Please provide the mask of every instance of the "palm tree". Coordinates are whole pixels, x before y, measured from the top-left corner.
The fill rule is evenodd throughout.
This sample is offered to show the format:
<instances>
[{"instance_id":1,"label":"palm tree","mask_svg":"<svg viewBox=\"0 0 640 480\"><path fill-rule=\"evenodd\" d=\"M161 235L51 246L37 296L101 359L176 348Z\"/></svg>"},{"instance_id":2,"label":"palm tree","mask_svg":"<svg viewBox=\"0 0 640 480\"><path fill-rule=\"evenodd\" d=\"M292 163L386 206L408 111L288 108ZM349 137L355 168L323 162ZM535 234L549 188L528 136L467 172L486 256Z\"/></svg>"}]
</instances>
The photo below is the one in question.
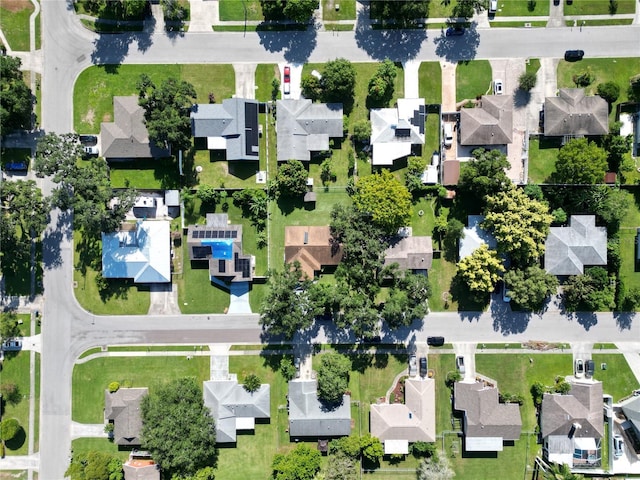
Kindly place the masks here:
<instances>
[{"instance_id":1,"label":"palm tree","mask_svg":"<svg viewBox=\"0 0 640 480\"><path fill-rule=\"evenodd\" d=\"M544 474L544 480L582 480L585 478L581 475L575 474L571 472L569 465L564 464L550 463L548 470Z\"/></svg>"}]
</instances>

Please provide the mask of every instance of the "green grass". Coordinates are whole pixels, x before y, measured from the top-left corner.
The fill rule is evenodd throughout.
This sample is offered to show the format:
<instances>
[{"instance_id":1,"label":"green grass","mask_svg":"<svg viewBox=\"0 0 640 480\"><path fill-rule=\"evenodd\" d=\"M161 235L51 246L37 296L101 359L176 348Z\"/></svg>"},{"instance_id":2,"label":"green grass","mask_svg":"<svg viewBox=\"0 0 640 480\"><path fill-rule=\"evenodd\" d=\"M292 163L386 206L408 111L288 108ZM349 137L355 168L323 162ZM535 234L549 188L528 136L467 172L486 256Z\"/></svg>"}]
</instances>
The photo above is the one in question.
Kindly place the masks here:
<instances>
[{"instance_id":1,"label":"green grass","mask_svg":"<svg viewBox=\"0 0 640 480\"><path fill-rule=\"evenodd\" d=\"M34 9L32 2L25 0L18 2L11 2L15 7L10 9L0 6L0 26L8 42L11 49L15 51L30 51L30 41L29 18ZM36 27L39 25L36 20Z\"/></svg>"},{"instance_id":2,"label":"green grass","mask_svg":"<svg viewBox=\"0 0 640 480\"><path fill-rule=\"evenodd\" d=\"M101 267L101 242L97 242L93 245L89 246L84 242L79 229L74 229L74 266L74 282L78 283L74 291L76 298L82 307L95 314L112 314L116 312L120 314L131 314L142 315L148 313L150 301L149 287L137 286L129 279L111 279L109 284L113 287L108 291L108 296L102 299L98 290L96 282L96 277ZM89 259L86 262L84 266L80 262L84 259Z\"/></svg>"},{"instance_id":3,"label":"green grass","mask_svg":"<svg viewBox=\"0 0 640 480\"><path fill-rule=\"evenodd\" d=\"M323 13L323 21L356 20L356 0L322 0L322 5L321 6ZM339 4L340 9L337 12L334 5Z\"/></svg>"},{"instance_id":4,"label":"green grass","mask_svg":"<svg viewBox=\"0 0 640 480\"><path fill-rule=\"evenodd\" d=\"M637 389L640 385L622 354L597 354L593 353L592 358L595 363L595 367L594 378L603 382L603 389L604 393L609 394L613 397L613 401L617 402L631 394L633 390ZM607 369L602 371L601 367L602 362L607 364Z\"/></svg>"},{"instance_id":5,"label":"green grass","mask_svg":"<svg viewBox=\"0 0 640 480\"><path fill-rule=\"evenodd\" d=\"M453 13L453 9L455 5L456 1L446 2L438 1L434 1L429 3L429 18L445 18L450 17Z\"/></svg>"},{"instance_id":6,"label":"green grass","mask_svg":"<svg viewBox=\"0 0 640 480\"><path fill-rule=\"evenodd\" d=\"M549 2L541 0L526 1L524 0L498 0L498 10L496 13L496 17L520 16L545 16L549 15Z\"/></svg>"},{"instance_id":7,"label":"green grass","mask_svg":"<svg viewBox=\"0 0 640 480\"><path fill-rule=\"evenodd\" d=\"M246 0L242 1L234 0L220 0L219 5L219 13L221 21L245 21L245 6L246 8L246 20L251 21L259 21L264 19L264 18L259 0Z\"/></svg>"},{"instance_id":8,"label":"green grass","mask_svg":"<svg viewBox=\"0 0 640 480\"><path fill-rule=\"evenodd\" d=\"M31 262L30 249L23 250L25 251L20 250L19 254L11 258L11 266L9 269L7 260L4 263L3 277L5 285L5 292L9 295L21 295L26 296L31 295ZM37 285L42 285L43 274L42 261L42 243L38 240L35 247L35 290L36 294L42 293L42 288Z\"/></svg>"},{"instance_id":9,"label":"green grass","mask_svg":"<svg viewBox=\"0 0 640 480\"><path fill-rule=\"evenodd\" d=\"M155 346L149 345L151 346L110 346L106 349L110 352L121 352L125 351L141 352L139 351L148 352L173 352L178 351L180 352L209 351L209 347L206 345L167 345Z\"/></svg>"},{"instance_id":10,"label":"green grass","mask_svg":"<svg viewBox=\"0 0 640 480\"><path fill-rule=\"evenodd\" d=\"M166 78L175 77L192 83L196 89L198 102L207 103L209 92L213 93L218 100L231 97L235 90L235 75L231 65L175 65L106 65L89 67L80 74L76 82L74 90L74 129L81 133L99 133L100 123L113 121L113 96L133 95L138 93L136 85L142 73L148 74L155 83L159 84Z\"/></svg>"},{"instance_id":11,"label":"green grass","mask_svg":"<svg viewBox=\"0 0 640 480\"><path fill-rule=\"evenodd\" d=\"M530 58L526 64L526 72L529 73L537 74L538 71L540 67L540 60L537 58Z\"/></svg>"},{"instance_id":12,"label":"green grass","mask_svg":"<svg viewBox=\"0 0 640 480\"><path fill-rule=\"evenodd\" d=\"M533 28L546 27L546 21L535 21L531 22L517 21L492 21L489 25L493 28L525 28L525 23L529 24Z\"/></svg>"},{"instance_id":13,"label":"green grass","mask_svg":"<svg viewBox=\"0 0 640 480\"><path fill-rule=\"evenodd\" d=\"M85 423L103 423L104 391L110 382L118 381L123 387L126 381L132 387L147 387L152 391L162 385L177 378L188 377L195 377L199 383L210 378L210 363L209 356L195 356L190 361L185 357L116 357L95 359L83 364L78 364L74 366L72 381L72 417L74 421Z\"/></svg>"},{"instance_id":14,"label":"green grass","mask_svg":"<svg viewBox=\"0 0 640 480\"><path fill-rule=\"evenodd\" d=\"M451 392L445 383L447 373L455 370L455 355L451 354L430 354L428 357L428 368L434 370L434 374L436 398L435 400L436 408L436 433L439 437L443 432L452 430L451 418L452 410L451 397Z\"/></svg>"},{"instance_id":15,"label":"green grass","mask_svg":"<svg viewBox=\"0 0 640 480\"><path fill-rule=\"evenodd\" d=\"M621 227L619 231L620 242L621 265L619 274L621 280L624 284L627 291L633 288L640 288L640 272L636 268L636 229L640 224L640 191L632 190L633 200L621 222Z\"/></svg>"},{"instance_id":16,"label":"green grass","mask_svg":"<svg viewBox=\"0 0 640 480\"><path fill-rule=\"evenodd\" d=\"M328 31L352 31L354 28L355 24L337 24L325 23L325 30Z\"/></svg>"},{"instance_id":17,"label":"green grass","mask_svg":"<svg viewBox=\"0 0 640 480\"><path fill-rule=\"evenodd\" d=\"M257 87L256 92L256 99L265 102L272 99L271 92L272 94L272 82L274 78L280 79L280 73L277 64L260 64L256 66L255 83ZM281 92L278 93L278 99L281 95Z\"/></svg>"},{"instance_id":18,"label":"green grass","mask_svg":"<svg viewBox=\"0 0 640 480\"><path fill-rule=\"evenodd\" d=\"M609 8L611 3L607 0L591 0L586 2L576 1L572 2L572 4L565 3L564 8L564 16L585 15L600 15L611 14ZM617 5L618 5L616 13L620 14L635 13L635 4L634 0L616 0Z\"/></svg>"},{"instance_id":19,"label":"green grass","mask_svg":"<svg viewBox=\"0 0 640 480\"><path fill-rule=\"evenodd\" d=\"M533 183L543 183L548 182L551 175L555 170L555 165L560 146L560 140L542 136L538 138L531 137L529 141L529 160L528 173L529 181Z\"/></svg>"},{"instance_id":20,"label":"green grass","mask_svg":"<svg viewBox=\"0 0 640 480\"><path fill-rule=\"evenodd\" d=\"M419 94L421 98L425 98L425 102L428 104L440 104L442 96L442 81L441 68L439 62L422 62L419 69Z\"/></svg>"},{"instance_id":21,"label":"green grass","mask_svg":"<svg viewBox=\"0 0 640 480\"><path fill-rule=\"evenodd\" d=\"M31 315L29 314L17 314L18 319L19 323L21 320L22 322L23 323L19 324L20 336L26 337L31 335L30 323Z\"/></svg>"},{"instance_id":22,"label":"green grass","mask_svg":"<svg viewBox=\"0 0 640 480\"><path fill-rule=\"evenodd\" d=\"M16 418L19 422L22 428L13 440L6 442L6 455L28 455L29 413L30 377L29 373L30 367L30 354L27 350L14 353L5 352L5 359L3 365L1 377L3 383L15 384L23 398L15 405L7 403L3 415L3 419L8 418Z\"/></svg>"},{"instance_id":23,"label":"green grass","mask_svg":"<svg viewBox=\"0 0 640 480\"><path fill-rule=\"evenodd\" d=\"M126 450L119 450L118 445L106 438L79 438L72 440L72 449L74 454L89 453L87 452L98 451L110 454L117 457L124 462L128 459L130 451Z\"/></svg>"},{"instance_id":24,"label":"green grass","mask_svg":"<svg viewBox=\"0 0 640 480\"><path fill-rule=\"evenodd\" d=\"M590 69L595 78L594 82L586 88L586 93L589 95L595 94L598 84L610 81L615 82L620 88L620 96L616 103L622 103L628 100L629 77L640 73L640 58L602 58L600 59L587 59L577 62L568 62L560 60L557 73L558 81L558 88L568 87L575 88L576 86L573 80L573 76ZM611 110L609 118L612 123L615 119L615 113L616 109L615 104ZM589 4L598 2L574 2L574 5L579 4Z\"/></svg>"},{"instance_id":25,"label":"green grass","mask_svg":"<svg viewBox=\"0 0 640 480\"><path fill-rule=\"evenodd\" d=\"M577 24L572 20L566 20L565 22L566 26L573 27L574 25L578 26L582 24L582 25L587 26L596 26L619 25L630 25L633 23L633 19L621 19L613 17L609 19L579 21Z\"/></svg>"},{"instance_id":26,"label":"green grass","mask_svg":"<svg viewBox=\"0 0 640 480\"><path fill-rule=\"evenodd\" d=\"M132 32L139 32L143 31L143 25L141 21L139 24L114 24L91 20L84 19L80 19L83 26L89 30L98 33L109 33Z\"/></svg>"},{"instance_id":27,"label":"green grass","mask_svg":"<svg viewBox=\"0 0 640 480\"><path fill-rule=\"evenodd\" d=\"M140 189L180 189L180 178L177 159L171 158L166 158L164 159L144 159L127 162L115 162L110 165L110 178L112 187L117 188L123 188L127 186L127 181L131 188Z\"/></svg>"},{"instance_id":28,"label":"green grass","mask_svg":"<svg viewBox=\"0 0 640 480\"><path fill-rule=\"evenodd\" d=\"M456 97L458 102L468 99L470 100L486 93L491 88L492 72L490 64L487 60L477 60L466 62L459 62L456 71Z\"/></svg>"}]
</instances>

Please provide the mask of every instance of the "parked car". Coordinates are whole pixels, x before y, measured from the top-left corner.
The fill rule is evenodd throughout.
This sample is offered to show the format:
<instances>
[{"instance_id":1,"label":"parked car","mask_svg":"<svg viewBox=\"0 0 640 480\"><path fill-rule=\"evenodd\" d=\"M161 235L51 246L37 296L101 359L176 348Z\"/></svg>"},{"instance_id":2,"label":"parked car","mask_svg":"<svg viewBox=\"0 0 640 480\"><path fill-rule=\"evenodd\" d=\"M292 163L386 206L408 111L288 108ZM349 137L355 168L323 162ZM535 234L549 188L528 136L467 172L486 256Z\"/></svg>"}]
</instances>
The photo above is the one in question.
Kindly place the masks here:
<instances>
[{"instance_id":1,"label":"parked car","mask_svg":"<svg viewBox=\"0 0 640 480\"><path fill-rule=\"evenodd\" d=\"M290 67L285 65L284 70L284 79L283 90L285 95L291 94L290 93Z\"/></svg>"},{"instance_id":2,"label":"parked car","mask_svg":"<svg viewBox=\"0 0 640 480\"><path fill-rule=\"evenodd\" d=\"M2 350L7 351L18 351L22 349L22 342L19 340L14 339L10 339L5 341L2 345Z\"/></svg>"},{"instance_id":3,"label":"parked car","mask_svg":"<svg viewBox=\"0 0 640 480\"><path fill-rule=\"evenodd\" d=\"M585 364L585 369L586 377L590 379L593 375L595 370L595 364L593 360L587 360Z\"/></svg>"},{"instance_id":4,"label":"parked car","mask_svg":"<svg viewBox=\"0 0 640 480\"><path fill-rule=\"evenodd\" d=\"M565 53L564 57L566 61L574 61L581 60L584 56L584 51L582 50L566 50Z\"/></svg>"},{"instance_id":5,"label":"parked car","mask_svg":"<svg viewBox=\"0 0 640 480\"><path fill-rule=\"evenodd\" d=\"M464 34L465 30L466 29L462 26L453 26L446 29L446 36L459 36Z\"/></svg>"},{"instance_id":6,"label":"parked car","mask_svg":"<svg viewBox=\"0 0 640 480\"><path fill-rule=\"evenodd\" d=\"M465 373L464 357L460 356L456 357L456 366L460 374L464 375Z\"/></svg>"},{"instance_id":7,"label":"parked car","mask_svg":"<svg viewBox=\"0 0 640 480\"><path fill-rule=\"evenodd\" d=\"M508 303L512 300L511 299L509 295L509 291L507 286L505 282L502 282L502 296L503 302Z\"/></svg>"},{"instance_id":8,"label":"parked car","mask_svg":"<svg viewBox=\"0 0 640 480\"><path fill-rule=\"evenodd\" d=\"M500 79L495 79L493 85L494 95L502 95L503 93L503 81Z\"/></svg>"},{"instance_id":9,"label":"parked car","mask_svg":"<svg viewBox=\"0 0 640 480\"><path fill-rule=\"evenodd\" d=\"M582 359L576 359L575 364L575 377L578 378L582 378L584 374L584 364Z\"/></svg>"},{"instance_id":10,"label":"parked car","mask_svg":"<svg viewBox=\"0 0 640 480\"><path fill-rule=\"evenodd\" d=\"M413 377L417 375L417 360L416 355L410 355L409 360L409 376Z\"/></svg>"},{"instance_id":11,"label":"parked car","mask_svg":"<svg viewBox=\"0 0 640 480\"><path fill-rule=\"evenodd\" d=\"M97 146L84 146L83 149L85 155L88 156L95 156L99 155L99 150Z\"/></svg>"},{"instance_id":12,"label":"parked car","mask_svg":"<svg viewBox=\"0 0 640 480\"><path fill-rule=\"evenodd\" d=\"M28 169L28 166L26 162L12 162L5 164L4 169L7 171L24 171Z\"/></svg>"},{"instance_id":13,"label":"parked car","mask_svg":"<svg viewBox=\"0 0 640 480\"><path fill-rule=\"evenodd\" d=\"M453 141L453 129L452 124L446 122L443 126L443 139L445 147L449 147L452 145Z\"/></svg>"},{"instance_id":14,"label":"parked car","mask_svg":"<svg viewBox=\"0 0 640 480\"><path fill-rule=\"evenodd\" d=\"M488 13L491 14L495 14L497 10L498 3L497 0L490 0L489 8Z\"/></svg>"},{"instance_id":15,"label":"parked car","mask_svg":"<svg viewBox=\"0 0 640 480\"><path fill-rule=\"evenodd\" d=\"M97 136L94 135L82 134L80 135L79 136L79 140L82 145L93 146L97 144L98 140Z\"/></svg>"},{"instance_id":16,"label":"parked car","mask_svg":"<svg viewBox=\"0 0 640 480\"><path fill-rule=\"evenodd\" d=\"M442 346L445 342L445 338L441 336L429 336L427 339L427 344L431 346Z\"/></svg>"},{"instance_id":17,"label":"parked car","mask_svg":"<svg viewBox=\"0 0 640 480\"><path fill-rule=\"evenodd\" d=\"M421 377L425 377L427 374L427 358L425 357L420 357L419 361L420 375Z\"/></svg>"},{"instance_id":18,"label":"parked car","mask_svg":"<svg viewBox=\"0 0 640 480\"><path fill-rule=\"evenodd\" d=\"M619 435L617 434L613 436L614 458L619 458L623 455L624 447L624 443L623 438Z\"/></svg>"}]
</instances>

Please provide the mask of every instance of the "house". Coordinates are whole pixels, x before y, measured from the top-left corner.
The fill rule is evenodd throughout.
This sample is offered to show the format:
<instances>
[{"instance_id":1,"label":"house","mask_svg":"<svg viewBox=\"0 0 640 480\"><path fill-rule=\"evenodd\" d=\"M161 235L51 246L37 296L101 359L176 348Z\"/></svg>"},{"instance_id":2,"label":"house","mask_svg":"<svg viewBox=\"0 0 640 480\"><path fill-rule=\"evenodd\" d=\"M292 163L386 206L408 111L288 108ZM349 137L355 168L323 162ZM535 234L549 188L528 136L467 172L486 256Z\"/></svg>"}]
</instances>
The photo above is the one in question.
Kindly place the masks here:
<instances>
[{"instance_id":1,"label":"house","mask_svg":"<svg viewBox=\"0 0 640 480\"><path fill-rule=\"evenodd\" d=\"M289 382L289 393L288 397L289 407L289 434L291 438L330 438L351 435L351 408L350 395L345 394L340 405L332 407L326 405L317 398L317 380L296 379Z\"/></svg>"},{"instance_id":2,"label":"house","mask_svg":"<svg viewBox=\"0 0 640 480\"><path fill-rule=\"evenodd\" d=\"M138 446L142 444L140 438L142 429L141 404L142 400L148 393L148 388L121 388L112 393L105 389L105 408L104 412L106 421L113 423L114 427L113 431L114 441L118 446Z\"/></svg>"},{"instance_id":3,"label":"house","mask_svg":"<svg viewBox=\"0 0 640 480\"><path fill-rule=\"evenodd\" d=\"M454 409L463 412L464 450L470 452L493 452L502 451L505 442L512 442L518 440L521 432L522 424L519 405L514 403L510 404L500 403L497 387L481 382L468 383L456 382L454 386Z\"/></svg>"},{"instance_id":4,"label":"house","mask_svg":"<svg viewBox=\"0 0 640 480\"><path fill-rule=\"evenodd\" d=\"M259 160L259 124L258 120L259 104L256 100L240 98L223 99L222 104L197 104L193 106L190 116L192 132L192 137L206 139L208 150L225 150L227 161L242 160Z\"/></svg>"},{"instance_id":5,"label":"house","mask_svg":"<svg viewBox=\"0 0 640 480\"><path fill-rule=\"evenodd\" d=\"M148 131L144 122L144 109L138 105L138 96L131 96L119 96L113 97L114 107L114 122L102 122L100 133L102 155L107 161L116 160L127 160L145 158L159 158L171 156L170 150L156 144L149 139Z\"/></svg>"},{"instance_id":6,"label":"house","mask_svg":"<svg viewBox=\"0 0 640 480\"><path fill-rule=\"evenodd\" d=\"M124 480L160 480L160 470L158 466L147 452L135 451L131 452L127 461L123 464Z\"/></svg>"},{"instance_id":7,"label":"house","mask_svg":"<svg viewBox=\"0 0 640 480\"><path fill-rule=\"evenodd\" d=\"M425 141L425 130L426 110L424 98L405 99L398 99L396 108L371 109L371 132L370 142L372 146L372 165L393 165L393 161L414 154L420 154L421 148Z\"/></svg>"},{"instance_id":8,"label":"house","mask_svg":"<svg viewBox=\"0 0 640 480\"><path fill-rule=\"evenodd\" d=\"M481 224L484 220L484 216L480 215L468 215L468 226L463 229L463 236L460 240L459 245L459 261L470 255L483 244L487 244L489 248L495 250L497 246L497 242L495 238L492 234L481 227Z\"/></svg>"},{"instance_id":9,"label":"house","mask_svg":"<svg viewBox=\"0 0 640 480\"><path fill-rule=\"evenodd\" d=\"M585 266L607 265L607 232L606 227L599 227L595 225L595 215L571 215L568 226L552 227L545 243L545 270L549 273L555 275L578 275L583 273Z\"/></svg>"},{"instance_id":10,"label":"house","mask_svg":"<svg viewBox=\"0 0 640 480\"><path fill-rule=\"evenodd\" d=\"M242 225L229 225L228 214L206 214L206 225L189 225L187 233L187 243L190 261L208 261L211 280L215 278L226 282L252 282L255 265L255 259L250 255L243 254L242 247Z\"/></svg>"},{"instance_id":11,"label":"house","mask_svg":"<svg viewBox=\"0 0 640 480\"><path fill-rule=\"evenodd\" d=\"M370 408L370 429L371 435L380 439L384 444L384 454L409 454L409 444L417 441L436 442L435 415L435 381L430 378L407 378L404 383L405 393L405 404L393 403L372 404Z\"/></svg>"},{"instance_id":12,"label":"house","mask_svg":"<svg viewBox=\"0 0 640 480\"><path fill-rule=\"evenodd\" d=\"M587 96L584 89L578 88L561 88L557 97L545 97L544 112L544 136L584 136L605 135L609 133L608 109L607 101L599 96Z\"/></svg>"},{"instance_id":13,"label":"house","mask_svg":"<svg viewBox=\"0 0 640 480\"><path fill-rule=\"evenodd\" d=\"M126 278L131 279L138 284L167 283L171 282L170 222L161 220L149 221L140 220L135 223L124 223L119 230L111 233L102 233L102 277L107 278Z\"/></svg>"},{"instance_id":14,"label":"house","mask_svg":"<svg viewBox=\"0 0 640 480\"><path fill-rule=\"evenodd\" d=\"M486 95L481 98L479 105L474 108L462 108L460 112L460 118L458 135L459 143L464 146L487 146L506 145L512 143L513 125L513 97L509 95Z\"/></svg>"},{"instance_id":15,"label":"house","mask_svg":"<svg viewBox=\"0 0 640 480\"><path fill-rule=\"evenodd\" d=\"M387 266L397 262L400 269L424 273L431 268L433 257L432 237L428 236L411 236L410 227L401 230L410 233L395 236L390 240L390 244L384 253L384 265Z\"/></svg>"},{"instance_id":16,"label":"house","mask_svg":"<svg viewBox=\"0 0 640 480\"><path fill-rule=\"evenodd\" d=\"M248 392L243 385L239 384L235 375L230 375L226 380L211 380L203 382L204 405L210 410L216 424L216 443L235 443L237 430L255 430L255 419L270 420L270 384L262 384L256 392Z\"/></svg>"},{"instance_id":17,"label":"house","mask_svg":"<svg viewBox=\"0 0 640 480\"><path fill-rule=\"evenodd\" d=\"M299 262L302 270L309 278L313 279L316 273L327 267L334 267L338 265L342 258L342 249L341 245L334 241L331 235L331 231L329 226L287 226L285 229L285 263Z\"/></svg>"},{"instance_id":18,"label":"house","mask_svg":"<svg viewBox=\"0 0 640 480\"><path fill-rule=\"evenodd\" d=\"M628 440L627 444L629 448L633 449L636 454L640 454L640 398L635 391L633 396L621 402L619 406L626 419L621 426Z\"/></svg>"},{"instance_id":19,"label":"house","mask_svg":"<svg viewBox=\"0 0 640 480\"><path fill-rule=\"evenodd\" d=\"M543 440L543 452L546 460L560 464L567 463L571 469L601 467L602 439L604 434L603 391L601 382L595 381L580 383L572 381L570 390L567 395L555 394L545 394L542 401L540 418L541 432Z\"/></svg>"},{"instance_id":20,"label":"house","mask_svg":"<svg viewBox=\"0 0 640 480\"><path fill-rule=\"evenodd\" d=\"M314 103L308 99L285 99L276 101L277 119L276 123L277 145L277 161L298 160L304 162L310 162L312 152L329 151L329 138L343 138L343 111L342 104L334 103L330 104Z\"/></svg>"}]
</instances>

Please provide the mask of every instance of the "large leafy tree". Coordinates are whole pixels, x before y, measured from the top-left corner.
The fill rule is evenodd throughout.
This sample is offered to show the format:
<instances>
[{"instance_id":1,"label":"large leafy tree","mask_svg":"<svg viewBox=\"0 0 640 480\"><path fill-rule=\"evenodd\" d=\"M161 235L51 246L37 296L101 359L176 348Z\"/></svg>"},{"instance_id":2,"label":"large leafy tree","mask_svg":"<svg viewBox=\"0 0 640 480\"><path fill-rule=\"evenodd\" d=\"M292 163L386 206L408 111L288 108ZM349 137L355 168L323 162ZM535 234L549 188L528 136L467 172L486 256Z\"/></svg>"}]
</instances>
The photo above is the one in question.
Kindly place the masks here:
<instances>
[{"instance_id":1,"label":"large leafy tree","mask_svg":"<svg viewBox=\"0 0 640 480\"><path fill-rule=\"evenodd\" d=\"M615 307L615 289L608 274L606 270L600 267L593 267L586 270L584 274L570 277L564 289L564 299L567 309L571 311L606 311Z\"/></svg>"},{"instance_id":2,"label":"large leafy tree","mask_svg":"<svg viewBox=\"0 0 640 480\"><path fill-rule=\"evenodd\" d=\"M498 243L498 249L509 254L512 260L523 266L531 264L538 260L544 252L544 243L549 232L549 228L553 218L549 211L547 204L530 198L525 192L512 186L508 191L500 192L493 196L488 196L483 227L492 231Z\"/></svg>"},{"instance_id":3,"label":"large leafy tree","mask_svg":"<svg viewBox=\"0 0 640 480\"><path fill-rule=\"evenodd\" d=\"M298 197L304 195L307 190L307 184L308 172L302 163L297 160L291 160L281 164L278 168L274 185L278 194L282 196L293 197Z\"/></svg>"},{"instance_id":4,"label":"large leafy tree","mask_svg":"<svg viewBox=\"0 0 640 480\"><path fill-rule=\"evenodd\" d=\"M408 326L415 319L424 317L428 311L427 301L431 291L429 282L427 276L414 274L410 272L404 272L404 274L394 279L393 285L389 292L389 298L385 303L382 310L382 316L391 328L397 328L403 326Z\"/></svg>"},{"instance_id":5,"label":"large leafy tree","mask_svg":"<svg viewBox=\"0 0 640 480\"><path fill-rule=\"evenodd\" d=\"M326 469L324 477L325 480L356 480L358 472L355 461L345 454L341 452L338 452L331 456ZM354 437L342 437L345 438L356 438Z\"/></svg>"},{"instance_id":6,"label":"large leafy tree","mask_svg":"<svg viewBox=\"0 0 640 480\"><path fill-rule=\"evenodd\" d=\"M412 205L412 198L406 186L399 181L387 170L383 170L379 173L367 176L359 180L356 185L356 192L353 196L353 203L357 210L364 214L370 215L372 221L388 234L393 234L401 227L407 225L411 217Z\"/></svg>"},{"instance_id":7,"label":"large leafy tree","mask_svg":"<svg viewBox=\"0 0 640 480\"><path fill-rule=\"evenodd\" d=\"M486 2L483 0L458 0L455 5L453 9L452 18L460 18L469 19L473 17L476 12L480 12L486 8Z\"/></svg>"},{"instance_id":8,"label":"large leafy tree","mask_svg":"<svg viewBox=\"0 0 640 480\"><path fill-rule=\"evenodd\" d=\"M500 259L494 250L490 250L486 244L483 244L470 255L462 259L458 264L458 275L467 286L471 292L479 296L485 295L491 293L500 277L500 275L505 270Z\"/></svg>"},{"instance_id":9,"label":"large leafy tree","mask_svg":"<svg viewBox=\"0 0 640 480\"><path fill-rule=\"evenodd\" d=\"M3 222L8 222L19 240L28 240L32 238L39 237L46 227L50 208L48 199L43 197L42 193L33 180L24 181L20 180L13 182L5 182L0 191L0 202L2 210L1 218Z\"/></svg>"},{"instance_id":10,"label":"large leafy tree","mask_svg":"<svg viewBox=\"0 0 640 480\"><path fill-rule=\"evenodd\" d=\"M462 163L458 188L465 201L476 208L483 206L486 197L490 195L494 195L499 192L508 190L511 186L511 182L506 175L505 169L509 167L509 163L505 155L498 150L488 150L480 148L472 152L474 160Z\"/></svg>"},{"instance_id":11,"label":"large leafy tree","mask_svg":"<svg viewBox=\"0 0 640 480\"><path fill-rule=\"evenodd\" d=\"M197 97L196 91L193 85L183 80L178 80L172 77L165 80L157 87L148 75L142 74L137 86L139 91L139 105L145 109L145 121L149 134L150 139L159 145L170 146L176 149L185 150L191 146L191 136L190 113L193 104Z\"/></svg>"},{"instance_id":12,"label":"large leafy tree","mask_svg":"<svg viewBox=\"0 0 640 480\"><path fill-rule=\"evenodd\" d=\"M329 102L341 102L345 104L349 104L353 102L356 78L356 72L351 62L343 58L339 58L335 60L328 61L323 69L321 82L323 100Z\"/></svg>"},{"instance_id":13,"label":"large leafy tree","mask_svg":"<svg viewBox=\"0 0 640 480\"><path fill-rule=\"evenodd\" d=\"M505 273L504 278L510 298L518 305L523 308L530 310L537 310L541 308L545 299L556 292L558 284L558 279L553 275L551 275L537 265L533 265L524 269L512 269Z\"/></svg>"},{"instance_id":14,"label":"large leafy tree","mask_svg":"<svg viewBox=\"0 0 640 480\"><path fill-rule=\"evenodd\" d=\"M17 314L13 311L6 311L4 312L0 312L0 338L4 340L5 339L16 337L20 335L20 331L19 327Z\"/></svg>"},{"instance_id":15,"label":"large leafy tree","mask_svg":"<svg viewBox=\"0 0 640 480\"><path fill-rule=\"evenodd\" d=\"M427 0L380 0L375 2L375 7L378 12L381 19L388 20L392 20L401 24L405 25L415 20L427 18L429 14L429 6L430 2Z\"/></svg>"},{"instance_id":16,"label":"large leafy tree","mask_svg":"<svg viewBox=\"0 0 640 480\"><path fill-rule=\"evenodd\" d=\"M354 291L342 296L341 306L342 310L336 318L335 322L338 327L346 329L353 333L358 338L367 339L376 336L379 331L379 313L370 296L362 291Z\"/></svg>"},{"instance_id":17,"label":"large leafy tree","mask_svg":"<svg viewBox=\"0 0 640 480\"><path fill-rule=\"evenodd\" d=\"M316 449L311 447L307 444L302 443L297 445L295 449L286 454L276 454L272 464L272 478L275 480L313 480L320 469L321 463L321 453Z\"/></svg>"},{"instance_id":18,"label":"large leafy tree","mask_svg":"<svg viewBox=\"0 0 640 480\"><path fill-rule=\"evenodd\" d=\"M122 480L124 477L122 464L121 460L106 453L94 451L84 453L74 454L70 464L65 474L72 480Z\"/></svg>"},{"instance_id":19,"label":"large leafy tree","mask_svg":"<svg viewBox=\"0 0 640 480\"><path fill-rule=\"evenodd\" d=\"M455 472L450 468L448 460L445 456L441 456L437 457L433 457L422 460L417 470L417 480L449 480L455 477Z\"/></svg>"},{"instance_id":20,"label":"large leafy tree","mask_svg":"<svg viewBox=\"0 0 640 480\"><path fill-rule=\"evenodd\" d=\"M319 6L319 0L286 0L283 12L286 17L299 23L304 23L308 21Z\"/></svg>"},{"instance_id":21,"label":"large leafy tree","mask_svg":"<svg viewBox=\"0 0 640 480\"><path fill-rule=\"evenodd\" d=\"M31 91L24 81L22 70L20 70L21 62L20 58L3 55L0 58L0 124L4 133L19 129L31 129L32 99L32 95Z\"/></svg>"},{"instance_id":22,"label":"large leafy tree","mask_svg":"<svg viewBox=\"0 0 640 480\"><path fill-rule=\"evenodd\" d=\"M366 434L362 436L360 440L361 450L362 456L371 463L375 464L379 463L380 459L383 457L384 451L381 441L377 437L373 437L370 433L366 433Z\"/></svg>"},{"instance_id":23,"label":"large leafy tree","mask_svg":"<svg viewBox=\"0 0 640 480\"><path fill-rule=\"evenodd\" d=\"M397 74L397 69L394 63L390 59L385 59L379 66L377 71L371 78L369 82L368 99L372 104L374 106L386 106L393 96L394 92L394 84Z\"/></svg>"},{"instance_id":24,"label":"large leafy tree","mask_svg":"<svg viewBox=\"0 0 640 480\"><path fill-rule=\"evenodd\" d=\"M565 184L591 184L602 183L607 169L607 154L605 150L600 147L594 142L589 141L585 138L570 139L559 151L553 176L555 182Z\"/></svg>"},{"instance_id":25,"label":"large leafy tree","mask_svg":"<svg viewBox=\"0 0 640 480\"><path fill-rule=\"evenodd\" d=\"M321 356L321 364L317 374L318 382L317 390L318 398L323 401L332 404L338 404L342 402L343 396L348 387L349 373L351 366L349 359L343 355L330 353Z\"/></svg>"},{"instance_id":26,"label":"large leafy tree","mask_svg":"<svg viewBox=\"0 0 640 480\"><path fill-rule=\"evenodd\" d=\"M181 378L164 385L144 398L141 405L143 425L142 434L142 443L144 448L149 450L163 471L169 474L193 475L202 468L215 466L217 458L215 445L216 439L214 420L203 402L202 392L194 378Z\"/></svg>"}]
</instances>

